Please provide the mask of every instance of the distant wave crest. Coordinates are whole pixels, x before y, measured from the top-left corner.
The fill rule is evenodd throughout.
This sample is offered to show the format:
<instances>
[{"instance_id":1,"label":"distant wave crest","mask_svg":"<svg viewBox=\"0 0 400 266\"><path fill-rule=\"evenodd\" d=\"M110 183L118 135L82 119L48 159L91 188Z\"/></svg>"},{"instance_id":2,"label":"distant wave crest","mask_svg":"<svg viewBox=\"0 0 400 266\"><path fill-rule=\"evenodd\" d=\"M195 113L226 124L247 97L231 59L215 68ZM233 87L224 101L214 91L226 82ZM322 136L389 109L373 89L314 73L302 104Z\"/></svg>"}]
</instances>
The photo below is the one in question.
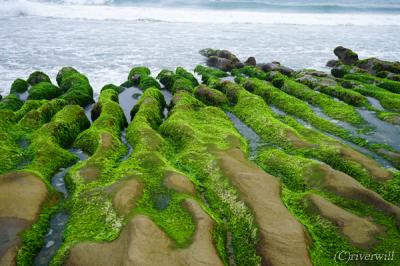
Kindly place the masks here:
<instances>
[{"instance_id":1,"label":"distant wave crest","mask_svg":"<svg viewBox=\"0 0 400 266\"><path fill-rule=\"evenodd\" d=\"M362 26L373 25L393 25L400 26L400 14L386 14L376 13L372 14L356 13L323 13L301 12L290 13L290 12L254 10L236 9L230 10L187 7L168 6L124 5L113 4L113 0L60 0L48 1L16 0L10 1L4 0L0 0L0 16L34 16L73 19L112 20L125 20L158 22L162 21L167 22L192 23L224 23L232 24L236 23L269 24L312 25L357 25ZM163 0L164 3L169 0Z\"/></svg>"}]
</instances>

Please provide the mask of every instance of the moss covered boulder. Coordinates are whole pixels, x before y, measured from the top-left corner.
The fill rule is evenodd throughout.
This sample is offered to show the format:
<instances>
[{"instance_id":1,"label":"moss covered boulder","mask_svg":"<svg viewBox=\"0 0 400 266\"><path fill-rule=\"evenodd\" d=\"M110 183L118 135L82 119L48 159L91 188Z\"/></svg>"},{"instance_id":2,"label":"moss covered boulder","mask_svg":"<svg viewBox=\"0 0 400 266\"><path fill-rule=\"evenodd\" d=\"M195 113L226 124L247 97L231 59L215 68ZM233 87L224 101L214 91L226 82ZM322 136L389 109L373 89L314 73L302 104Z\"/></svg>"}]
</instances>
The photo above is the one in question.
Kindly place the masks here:
<instances>
[{"instance_id":1,"label":"moss covered boulder","mask_svg":"<svg viewBox=\"0 0 400 266\"><path fill-rule=\"evenodd\" d=\"M138 85L139 88L143 90L145 90L149 88L154 87L159 89L161 88L160 85L156 79L150 76L141 76L140 81Z\"/></svg>"},{"instance_id":2,"label":"moss covered boulder","mask_svg":"<svg viewBox=\"0 0 400 266\"><path fill-rule=\"evenodd\" d=\"M40 100L44 99L48 100L59 97L62 93L62 91L56 86L48 82L41 82L31 86L33 87L29 90L29 94L28 99L31 100Z\"/></svg>"},{"instance_id":3,"label":"moss covered boulder","mask_svg":"<svg viewBox=\"0 0 400 266\"><path fill-rule=\"evenodd\" d=\"M221 92L217 90L208 87L204 85L200 85L195 89L194 94L198 99L204 102L209 105L218 106L222 104L224 104L228 102L227 97Z\"/></svg>"},{"instance_id":4,"label":"moss covered boulder","mask_svg":"<svg viewBox=\"0 0 400 266\"><path fill-rule=\"evenodd\" d=\"M148 76L152 73L151 72L149 68L145 67L135 67L131 69L128 76L128 81L133 82L131 83L135 86L139 85L141 77Z\"/></svg>"},{"instance_id":5,"label":"moss covered boulder","mask_svg":"<svg viewBox=\"0 0 400 266\"><path fill-rule=\"evenodd\" d=\"M19 93L22 93L26 91L27 91L28 87L29 87L29 83L26 81L22 79L17 79L12 83L10 91L11 94Z\"/></svg>"},{"instance_id":6,"label":"moss covered boulder","mask_svg":"<svg viewBox=\"0 0 400 266\"><path fill-rule=\"evenodd\" d=\"M27 82L32 86L37 84L41 82L47 82L51 83L51 81L48 75L40 71L35 71L28 77Z\"/></svg>"},{"instance_id":7,"label":"moss covered boulder","mask_svg":"<svg viewBox=\"0 0 400 266\"><path fill-rule=\"evenodd\" d=\"M93 97L93 90L86 76L85 76L74 69L69 67L64 67L58 72L57 77L57 81L61 89L64 93L59 97L66 100L71 104L77 104L81 106L85 106L90 104L94 102Z\"/></svg>"},{"instance_id":8,"label":"moss covered boulder","mask_svg":"<svg viewBox=\"0 0 400 266\"><path fill-rule=\"evenodd\" d=\"M23 103L16 95L12 94L9 95L5 97L4 97L0 103L0 109L8 109L14 111L16 111L22 107Z\"/></svg>"},{"instance_id":9,"label":"moss covered boulder","mask_svg":"<svg viewBox=\"0 0 400 266\"><path fill-rule=\"evenodd\" d=\"M347 65L352 65L358 62L358 55L350 49L342 47L343 46L339 46L334 49L334 54L338 57L341 62Z\"/></svg>"}]
</instances>

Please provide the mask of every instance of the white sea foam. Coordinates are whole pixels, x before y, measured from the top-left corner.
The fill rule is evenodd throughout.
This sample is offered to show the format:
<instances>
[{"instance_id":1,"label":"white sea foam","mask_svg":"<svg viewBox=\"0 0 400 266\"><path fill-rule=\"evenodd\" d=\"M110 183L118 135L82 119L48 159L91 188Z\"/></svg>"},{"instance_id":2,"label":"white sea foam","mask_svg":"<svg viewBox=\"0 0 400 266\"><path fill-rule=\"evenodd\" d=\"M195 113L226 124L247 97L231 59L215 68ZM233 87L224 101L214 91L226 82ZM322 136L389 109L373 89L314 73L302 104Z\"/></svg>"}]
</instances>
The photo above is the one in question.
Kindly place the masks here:
<instances>
[{"instance_id":1,"label":"white sea foam","mask_svg":"<svg viewBox=\"0 0 400 266\"><path fill-rule=\"evenodd\" d=\"M105 5L109 0L65 0L61 3L28 1L29 0L0 1L0 16L32 16L73 19L108 20L154 21L189 23L217 23L230 24L234 23L257 24L265 24L312 25L331 25L386 26L391 25L396 26L400 26L400 14L386 14L376 13L372 14L360 13L355 14L343 13L287 13L251 11L227 10L219 10L192 8L183 8L139 6L109 5Z\"/></svg>"}]
</instances>

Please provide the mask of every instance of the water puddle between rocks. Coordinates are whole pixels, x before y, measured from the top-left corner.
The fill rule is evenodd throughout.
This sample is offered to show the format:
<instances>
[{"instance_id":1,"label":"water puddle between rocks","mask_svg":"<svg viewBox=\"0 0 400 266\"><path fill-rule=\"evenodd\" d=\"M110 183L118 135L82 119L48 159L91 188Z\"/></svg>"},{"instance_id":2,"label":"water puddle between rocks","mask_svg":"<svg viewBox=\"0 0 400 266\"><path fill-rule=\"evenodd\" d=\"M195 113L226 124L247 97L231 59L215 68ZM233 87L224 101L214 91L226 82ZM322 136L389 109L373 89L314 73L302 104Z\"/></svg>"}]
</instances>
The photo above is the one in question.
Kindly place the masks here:
<instances>
[{"instance_id":1,"label":"water puddle between rocks","mask_svg":"<svg viewBox=\"0 0 400 266\"><path fill-rule=\"evenodd\" d=\"M69 217L68 213L62 211L52 216L49 223L49 228L47 234L44 239L44 244L42 248L38 254L35 258L34 263L35 266L47 266L55 255L62 244L64 230L67 223ZM64 177L67 173L71 167L67 168L63 168L56 174L52 178L51 183L54 188L63 195L63 201L69 196ZM70 152L74 154L82 161L87 159L88 157L84 152L79 149L69 149Z\"/></svg>"},{"instance_id":2,"label":"water puddle between rocks","mask_svg":"<svg viewBox=\"0 0 400 266\"><path fill-rule=\"evenodd\" d=\"M386 111L385 110L381 104L380 104L379 100L376 99L371 97L366 97L370 104L375 108L382 111Z\"/></svg>"},{"instance_id":3,"label":"water puddle between rocks","mask_svg":"<svg viewBox=\"0 0 400 266\"><path fill-rule=\"evenodd\" d=\"M121 140L124 145L128 148L128 150L127 154L122 157L120 161L122 162L123 161L127 160L131 155L133 151L133 148L127 140L126 137L126 128L122 131L121 136Z\"/></svg>"},{"instance_id":4,"label":"water puddle between rocks","mask_svg":"<svg viewBox=\"0 0 400 266\"><path fill-rule=\"evenodd\" d=\"M172 94L170 91L164 89L162 90L161 91L164 97L166 103L166 107L165 107L163 112L164 116L164 120L168 117L169 109L168 109L171 103L173 95Z\"/></svg>"},{"instance_id":5,"label":"water puddle between rocks","mask_svg":"<svg viewBox=\"0 0 400 266\"><path fill-rule=\"evenodd\" d=\"M128 122L129 124L131 120L131 114L130 114L133 107L137 102L140 97L143 93L139 88L135 87L129 87L131 88L127 88L119 94L119 103L124 112L126 118Z\"/></svg>"},{"instance_id":6,"label":"water puddle between rocks","mask_svg":"<svg viewBox=\"0 0 400 266\"><path fill-rule=\"evenodd\" d=\"M93 104L91 104L87 106L84 108L85 114L88 119L90 122L91 123L93 122L91 114L92 109L95 104L94 102Z\"/></svg>"},{"instance_id":7,"label":"water puddle between rocks","mask_svg":"<svg viewBox=\"0 0 400 266\"><path fill-rule=\"evenodd\" d=\"M250 150L250 159L254 159L256 155L259 148L263 146L266 146L266 143L262 141L258 134L252 129L240 120L240 119L230 112L226 112L227 116L228 116L235 127L239 132L248 142Z\"/></svg>"},{"instance_id":8,"label":"water puddle between rocks","mask_svg":"<svg viewBox=\"0 0 400 266\"><path fill-rule=\"evenodd\" d=\"M400 126L390 124L381 120L376 117L376 112L368 110L364 108L359 108L355 107L356 110L360 115L368 124L372 129L365 133L361 133L359 129L346 122L340 121L333 119L325 114L323 112L320 108L315 106L309 105L318 116L338 125L342 127L350 132L354 135L365 139L371 142L388 145L395 149L400 151L400 138L397 136L400 136ZM377 103L381 108L379 102L374 102L373 106L377 108ZM373 101L376 100L372 98L368 98Z\"/></svg>"},{"instance_id":9,"label":"water puddle between rocks","mask_svg":"<svg viewBox=\"0 0 400 266\"><path fill-rule=\"evenodd\" d=\"M27 101L29 95L28 90L22 93L18 93L18 96L20 100L24 102Z\"/></svg>"}]
</instances>

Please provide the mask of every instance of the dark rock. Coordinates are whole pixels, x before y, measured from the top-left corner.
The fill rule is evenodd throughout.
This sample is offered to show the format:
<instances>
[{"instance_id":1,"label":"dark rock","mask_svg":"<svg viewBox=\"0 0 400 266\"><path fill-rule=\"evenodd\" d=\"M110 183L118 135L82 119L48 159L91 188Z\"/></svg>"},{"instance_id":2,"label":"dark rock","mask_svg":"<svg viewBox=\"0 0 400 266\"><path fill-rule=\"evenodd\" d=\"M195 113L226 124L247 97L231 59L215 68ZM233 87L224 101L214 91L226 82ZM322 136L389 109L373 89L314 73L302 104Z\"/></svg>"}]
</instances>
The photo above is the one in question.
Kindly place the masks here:
<instances>
[{"instance_id":1,"label":"dark rock","mask_svg":"<svg viewBox=\"0 0 400 266\"><path fill-rule=\"evenodd\" d=\"M339 60L329 60L326 64L327 67L331 67L331 68L336 66L340 63Z\"/></svg>"},{"instance_id":2,"label":"dark rock","mask_svg":"<svg viewBox=\"0 0 400 266\"><path fill-rule=\"evenodd\" d=\"M233 69L235 65L234 64L231 60L228 59L215 56L210 56L207 61L207 65L213 67L220 69L224 71L229 71Z\"/></svg>"},{"instance_id":3,"label":"dark rock","mask_svg":"<svg viewBox=\"0 0 400 266\"><path fill-rule=\"evenodd\" d=\"M268 64L264 64L260 65L261 69L266 72L273 71L278 71L280 67L281 66L275 63L266 63Z\"/></svg>"},{"instance_id":4,"label":"dark rock","mask_svg":"<svg viewBox=\"0 0 400 266\"><path fill-rule=\"evenodd\" d=\"M91 111L91 117L92 121L94 121L100 116L102 109L101 105L98 101L93 107Z\"/></svg>"},{"instance_id":5,"label":"dark rock","mask_svg":"<svg viewBox=\"0 0 400 266\"><path fill-rule=\"evenodd\" d=\"M365 70L369 73L373 75L377 75L380 72L387 72L396 74L400 74L400 63L398 62L393 62L385 61L375 58L367 58L369 59L360 60L357 64L357 66Z\"/></svg>"},{"instance_id":6,"label":"dark rock","mask_svg":"<svg viewBox=\"0 0 400 266\"><path fill-rule=\"evenodd\" d=\"M235 64L235 68L243 68L245 65L241 62L239 62Z\"/></svg>"},{"instance_id":7,"label":"dark rock","mask_svg":"<svg viewBox=\"0 0 400 266\"><path fill-rule=\"evenodd\" d=\"M334 49L334 54L338 57L341 62L347 65L353 65L357 63L359 59L358 60L358 55L350 49L342 47L343 46L339 46Z\"/></svg>"},{"instance_id":8,"label":"dark rock","mask_svg":"<svg viewBox=\"0 0 400 266\"><path fill-rule=\"evenodd\" d=\"M51 83L51 81L49 77L44 73L40 71L35 71L29 76L27 82L32 86L37 84L41 82L46 82Z\"/></svg>"},{"instance_id":9,"label":"dark rock","mask_svg":"<svg viewBox=\"0 0 400 266\"><path fill-rule=\"evenodd\" d=\"M271 62L273 63L269 63L260 65L260 67L263 71L267 72L274 71L278 71L285 75L290 76L294 74L294 70L284 66L281 66L279 62Z\"/></svg>"},{"instance_id":10,"label":"dark rock","mask_svg":"<svg viewBox=\"0 0 400 266\"><path fill-rule=\"evenodd\" d=\"M247 66L256 66L257 62L256 64L256 59L254 57L250 57L243 63Z\"/></svg>"}]
</instances>

